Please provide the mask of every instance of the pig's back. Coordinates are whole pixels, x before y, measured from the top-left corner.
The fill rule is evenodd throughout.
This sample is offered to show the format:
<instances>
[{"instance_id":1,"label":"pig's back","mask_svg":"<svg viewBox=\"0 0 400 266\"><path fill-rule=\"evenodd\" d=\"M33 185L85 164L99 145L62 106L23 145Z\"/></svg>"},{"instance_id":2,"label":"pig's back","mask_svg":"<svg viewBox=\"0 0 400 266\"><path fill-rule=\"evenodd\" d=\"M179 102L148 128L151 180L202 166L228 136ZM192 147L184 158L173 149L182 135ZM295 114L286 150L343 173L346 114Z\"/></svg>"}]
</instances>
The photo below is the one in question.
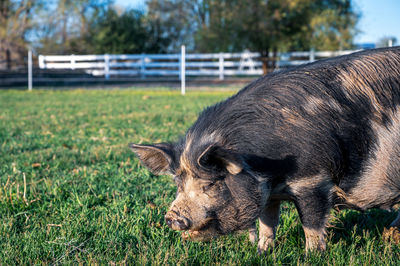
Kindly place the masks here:
<instances>
[{"instance_id":1,"label":"pig's back","mask_svg":"<svg viewBox=\"0 0 400 266\"><path fill-rule=\"evenodd\" d=\"M400 47L365 51L351 55L321 61L294 69L267 75L254 82L229 99L204 111L190 131L200 139L214 134L219 136L225 144L243 154L251 154L276 159L281 159L291 156L295 156L297 172L292 175L303 176L312 175L322 171L329 173L332 180L348 198L349 202L366 195L358 204L360 208L369 207L374 194L366 188L379 185L392 200L399 194L400 180L400 149L399 144L400 114L397 110L400 103ZM387 203L389 199L381 199Z\"/></svg>"}]
</instances>

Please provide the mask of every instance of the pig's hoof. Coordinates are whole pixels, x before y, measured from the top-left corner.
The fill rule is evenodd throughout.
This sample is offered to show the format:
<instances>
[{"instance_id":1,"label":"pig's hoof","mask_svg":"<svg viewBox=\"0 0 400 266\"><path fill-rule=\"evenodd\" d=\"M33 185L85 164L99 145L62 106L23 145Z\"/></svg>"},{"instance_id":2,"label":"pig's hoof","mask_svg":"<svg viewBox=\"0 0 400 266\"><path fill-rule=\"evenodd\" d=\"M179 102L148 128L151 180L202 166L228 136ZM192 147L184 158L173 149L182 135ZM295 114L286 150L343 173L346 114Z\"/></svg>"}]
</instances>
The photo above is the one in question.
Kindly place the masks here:
<instances>
[{"instance_id":1,"label":"pig's hoof","mask_svg":"<svg viewBox=\"0 0 400 266\"><path fill-rule=\"evenodd\" d=\"M249 232L249 240L252 244L256 243L257 239L257 233L255 229L250 229Z\"/></svg>"},{"instance_id":2,"label":"pig's hoof","mask_svg":"<svg viewBox=\"0 0 400 266\"><path fill-rule=\"evenodd\" d=\"M199 237L199 232L197 231L185 231L181 233L182 239L187 240L197 240L195 239Z\"/></svg>"},{"instance_id":3,"label":"pig's hoof","mask_svg":"<svg viewBox=\"0 0 400 266\"><path fill-rule=\"evenodd\" d=\"M313 230L307 229L305 228L304 230L306 238L306 253L317 251L322 252L326 250L325 233L325 231L319 230Z\"/></svg>"},{"instance_id":4,"label":"pig's hoof","mask_svg":"<svg viewBox=\"0 0 400 266\"><path fill-rule=\"evenodd\" d=\"M261 255L265 255L272 251L274 247L274 240L273 238L261 237L258 243L258 253Z\"/></svg>"},{"instance_id":5,"label":"pig's hoof","mask_svg":"<svg viewBox=\"0 0 400 266\"><path fill-rule=\"evenodd\" d=\"M321 240L317 241L306 241L306 253L319 252L324 252L326 249L326 244L324 240Z\"/></svg>"},{"instance_id":6,"label":"pig's hoof","mask_svg":"<svg viewBox=\"0 0 400 266\"><path fill-rule=\"evenodd\" d=\"M391 227L388 229L384 228L384 230L382 234L383 241L388 243L392 243L399 244L400 242L400 231L398 227Z\"/></svg>"}]
</instances>

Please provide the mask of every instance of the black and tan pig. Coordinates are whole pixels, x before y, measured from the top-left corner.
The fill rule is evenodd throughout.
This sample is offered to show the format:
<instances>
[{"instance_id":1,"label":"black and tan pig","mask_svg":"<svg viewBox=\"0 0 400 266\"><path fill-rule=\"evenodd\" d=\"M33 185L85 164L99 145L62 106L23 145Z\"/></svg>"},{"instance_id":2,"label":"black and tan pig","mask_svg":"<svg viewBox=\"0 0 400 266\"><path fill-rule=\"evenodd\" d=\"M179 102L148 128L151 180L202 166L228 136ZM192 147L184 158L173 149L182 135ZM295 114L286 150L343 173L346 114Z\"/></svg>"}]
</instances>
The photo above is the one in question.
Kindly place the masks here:
<instances>
[{"instance_id":1,"label":"black and tan pig","mask_svg":"<svg viewBox=\"0 0 400 266\"><path fill-rule=\"evenodd\" d=\"M391 209L395 204L400 202L400 47L384 49L368 50L349 55L320 61L288 70L269 74L257 80L226 100L204 110L185 136L177 142L146 145L130 144L132 148L143 164L156 174L171 174L177 186L177 195L165 217L166 224L174 230L184 231L184 236L196 240L205 240L240 230L251 228L251 239L255 239L254 226L259 218L259 233L258 250L263 252L273 245L275 230L279 220L279 209L282 201L293 201L297 209L305 232L307 250L326 249L325 228L331 208L336 205L362 210L373 208ZM400 215L391 225L400 226Z\"/></svg>"}]
</instances>

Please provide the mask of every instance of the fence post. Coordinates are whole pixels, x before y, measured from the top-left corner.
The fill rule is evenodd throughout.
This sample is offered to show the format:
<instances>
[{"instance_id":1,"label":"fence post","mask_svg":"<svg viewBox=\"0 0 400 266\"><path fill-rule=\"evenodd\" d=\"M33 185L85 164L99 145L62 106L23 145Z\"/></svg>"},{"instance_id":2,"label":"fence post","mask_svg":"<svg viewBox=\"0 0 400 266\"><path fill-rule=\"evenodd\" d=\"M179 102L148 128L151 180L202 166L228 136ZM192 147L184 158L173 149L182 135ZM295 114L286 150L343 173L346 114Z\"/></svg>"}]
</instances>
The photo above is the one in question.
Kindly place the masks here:
<instances>
[{"instance_id":1,"label":"fence post","mask_svg":"<svg viewBox=\"0 0 400 266\"><path fill-rule=\"evenodd\" d=\"M71 66L70 66L73 71L75 68L75 59L74 54L71 54L70 59Z\"/></svg>"},{"instance_id":2,"label":"fence post","mask_svg":"<svg viewBox=\"0 0 400 266\"><path fill-rule=\"evenodd\" d=\"M219 80L224 80L224 60L223 53L219 53Z\"/></svg>"},{"instance_id":3,"label":"fence post","mask_svg":"<svg viewBox=\"0 0 400 266\"><path fill-rule=\"evenodd\" d=\"M104 54L104 62L105 60L104 69L105 77L108 81L110 75L109 74L109 54Z\"/></svg>"},{"instance_id":4,"label":"fence post","mask_svg":"<svg viewBox=\"0 0 400 266\"><path fill-rule=\"evenodd\" d=\"M312 48L310 50L309 59L310 63L311 62L315 61L315 50L316 49Z\"/></svg>"},{"instance_id":5,"label":"fence post","mask_svg":"<svg viewBox=\"0 0 400 266\"><path fill-rule=\"evenodd\" d=\"M45 56L41 55L39 55L38 59L39 63L39 67L40 69L44 69L45 67Z\"/></svg>"},{"instance_id":6,"label":"fence post","mask_svg":"<svg viewBox=\"0 0 400 266\"><path fill-rule=\"evenodd\" d=\"M145 77L145 55L143 52L141 55L141 67L140 71L141 77L143 80Z\"/></svg>"},{"instance_id":7,"label":"fence post","mask_svg":"<svg viewBox=\"0 0 400 266\"><path fill-rule=\"evenodd\" d=\"M29 49L28 54L28 90L31 91L32 91L32 53L31 49Z\"/></svg>"},{"instance_id":8,"label":"fence post","mask_svg":"<svg viewBox=\"0 0 400 266\"><path fill-rule=\"evenodd\" d=\"M184 95L185 95L185 47L183 44L181 47L180 68L180 72L181 86L181 94Z\"/></svg>"}]
</instances>

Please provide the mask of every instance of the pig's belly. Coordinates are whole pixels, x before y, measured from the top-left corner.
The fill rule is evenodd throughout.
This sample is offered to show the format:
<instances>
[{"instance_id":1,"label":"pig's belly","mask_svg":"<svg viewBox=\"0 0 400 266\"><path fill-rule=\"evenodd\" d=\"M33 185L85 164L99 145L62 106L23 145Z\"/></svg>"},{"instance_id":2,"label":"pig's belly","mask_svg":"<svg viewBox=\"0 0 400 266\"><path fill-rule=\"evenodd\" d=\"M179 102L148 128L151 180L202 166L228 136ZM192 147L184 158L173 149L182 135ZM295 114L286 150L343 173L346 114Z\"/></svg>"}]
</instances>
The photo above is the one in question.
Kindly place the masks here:
<instances>
[{"instance_id":1,"label":"pig's belly","mask_svg":"<svg viewBox=\"0 0 400 266\"><path fill-rule=\"evenodd\" d=\"M344 196L346 203L352 204L356 207L364 210L370 208L378 208L389 209L400 201L400 111L391 113L389 117L390 121L387 125L383 125L373 122L371 122L375 137L374 142L369 155L364 164L361 172L352 188L347 190Z\"/></svg>"}]
</instances>

